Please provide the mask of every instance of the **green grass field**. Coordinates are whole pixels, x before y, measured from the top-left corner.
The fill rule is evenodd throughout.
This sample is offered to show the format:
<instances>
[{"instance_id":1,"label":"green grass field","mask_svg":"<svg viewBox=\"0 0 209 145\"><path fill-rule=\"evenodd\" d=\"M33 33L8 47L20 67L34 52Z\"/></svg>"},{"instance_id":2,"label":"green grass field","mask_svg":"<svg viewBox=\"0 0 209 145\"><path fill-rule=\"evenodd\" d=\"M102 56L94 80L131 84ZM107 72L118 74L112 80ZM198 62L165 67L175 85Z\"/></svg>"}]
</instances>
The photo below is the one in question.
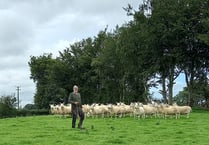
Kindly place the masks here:
<instances>
[{"instance_id":1,"label":"green grass field","mask_svg":"<svg viewBox=\"0 0 209 145\"><path fill-rule=\"evenodd\" d=\"M71 118L63 118L52 116L44 116L22 117L14 118L0 119L0 145L146 145L209 145L209 111L193 111L191 114L189 119L184 117L177 119L172 118L168 119L156 118L152 118L142 119L138 120L131 117L121 118L99 118L95 119L91 118L85 118L84 124L85 130L73 129L71 127Z\"/></svg>"}]
</instances>

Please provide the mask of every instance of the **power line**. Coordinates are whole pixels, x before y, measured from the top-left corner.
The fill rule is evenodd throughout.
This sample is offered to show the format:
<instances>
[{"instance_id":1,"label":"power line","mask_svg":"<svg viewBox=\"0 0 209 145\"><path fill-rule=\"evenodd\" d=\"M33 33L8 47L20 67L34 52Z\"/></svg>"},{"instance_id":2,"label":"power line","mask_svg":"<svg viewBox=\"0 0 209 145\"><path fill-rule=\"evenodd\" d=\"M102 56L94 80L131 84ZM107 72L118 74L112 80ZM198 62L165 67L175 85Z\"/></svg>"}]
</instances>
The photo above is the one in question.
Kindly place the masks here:
<instances>
[{"instance_id":1,"label":"power line","mask_svg":"<svg viewBox=\"0 0 209 145\"><path fill-rule=\"evenodd\" d=\"M20 86L17 86L17 99L18 107L18 111L20 108L20 103L19 98Z\"/></svg>"}]
</instances>

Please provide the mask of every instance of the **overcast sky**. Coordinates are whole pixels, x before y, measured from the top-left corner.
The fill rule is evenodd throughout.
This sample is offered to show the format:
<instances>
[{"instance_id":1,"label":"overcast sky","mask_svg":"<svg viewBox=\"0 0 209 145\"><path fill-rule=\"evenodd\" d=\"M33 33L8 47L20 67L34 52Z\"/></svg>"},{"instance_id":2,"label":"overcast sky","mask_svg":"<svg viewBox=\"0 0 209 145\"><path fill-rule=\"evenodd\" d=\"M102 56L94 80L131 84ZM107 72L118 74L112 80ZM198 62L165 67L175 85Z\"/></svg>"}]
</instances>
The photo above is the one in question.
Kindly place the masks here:
<instances>
[{"instance_id":1,"label":"overcast sky","mask_svg":"<svg viewBox=\"0 0 209 145\"><path fill-rule=\"evenodd\" d=\"M108 30L114 29L117 24L120 26L133 18L127 16L123 8L130 4L137 10L142 0L0 0L0 96L17 94L16 87L21 86L20 95L21 105L23 108L26 103L33 103L34 99L33 98L35 91L35 85L30 78L30 70L28 63L30 60L30 56L38 56L44 53L52 53L54 57L58 55L58 52L62 50L71 43L90 37L96 36L100 30L103 30L108 24Z\"/></svg>"},{"instance_id":2,"label":"overcast sky","mask_svg":"<svg viewBox=\"0 0 209 145\"><path fill-rule=\"evenodd\" d=\"M123 8L130 4L137 10L142 0L0 0L0 96L17 94L16 87L21 86L20 95L21 104L22 108L26 104L34 102L35 85L30 78L30 70L28 63L30 60L30 56L39 56L45 53L52 53L55 58L58 54L58 52L62 50L71 43L90 37L96 36L100 30L104 30L107 25L109 31L115 28L116 25L122 26L121 25L131 20L133 18L127 16Z\"/></svg>"}]
</instances>

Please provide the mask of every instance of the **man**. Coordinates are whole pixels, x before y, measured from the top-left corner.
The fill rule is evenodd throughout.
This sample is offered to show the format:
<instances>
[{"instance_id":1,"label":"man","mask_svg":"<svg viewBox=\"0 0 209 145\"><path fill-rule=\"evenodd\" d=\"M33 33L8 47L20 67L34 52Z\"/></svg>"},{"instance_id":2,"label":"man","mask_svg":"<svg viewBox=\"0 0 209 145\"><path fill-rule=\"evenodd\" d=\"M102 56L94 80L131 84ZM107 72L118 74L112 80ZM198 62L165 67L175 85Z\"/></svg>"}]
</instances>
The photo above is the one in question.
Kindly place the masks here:
<instances>
[{"instance_id":1,"label":"man","mask_svg":"<svg viewBox=\"0 0 209 145\"><path fill-rule=\"evenodd\" d=\"M74 92L70 93L69 97L68 102L71 103L71 107L72 119L72 128L75 128L77 115L79 115L80 119L79 123L78 124L78 128L83 129L82 126L84 118L84 114L82 110L82 106L80 93L78 93L78 86L74 85L73 87L73 91Z\"/></svg>"}]
</instances>

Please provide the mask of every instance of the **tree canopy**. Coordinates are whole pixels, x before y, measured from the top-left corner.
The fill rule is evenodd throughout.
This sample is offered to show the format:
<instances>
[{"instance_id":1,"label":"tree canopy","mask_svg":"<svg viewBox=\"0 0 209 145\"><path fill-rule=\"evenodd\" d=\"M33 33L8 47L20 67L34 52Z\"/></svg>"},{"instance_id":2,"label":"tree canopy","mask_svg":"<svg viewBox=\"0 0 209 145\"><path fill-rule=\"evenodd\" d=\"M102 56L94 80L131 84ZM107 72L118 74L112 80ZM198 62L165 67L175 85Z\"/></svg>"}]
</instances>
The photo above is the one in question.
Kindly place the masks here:
<instances>
[{"instance_id":1,"label":"tree canopy","mask_svg":"<svg viewBox=\"0 0 209 145\"><path fill-rule=\"evenodd\" d=\"M87 38L73 44L61 52L57 58L53 58L51 54L44 54L41 56L31 56L29 63L31 71L31 77L36 85L35 104L40 108L46 108L52 103L67 102L68 95L72 89L74 84L79 86L82 97L83 103L91 103L95 102L102 103L113 103L121 101L127 103L134 101L147 102L153 97L149 92L151 87L162 86L161 92L165 103L173 104L173 87L175 84L175 80L180 74L184 74L188 92L185 98L185 103L191 105L195 104L200 96L208 102L209 67L209 0L200 0L196 1L192 0L147 0L140 6L138 10L134 10L129 4L125 9L128 15L134 19L120 26L116 26L114 30L108 32L108 26L101 31L93 38ZM196 87L198 83L203 84L208 87L203 87L200 92ZM195 95L198 91L202 95Z\"/></svg>"}]
</instances>

